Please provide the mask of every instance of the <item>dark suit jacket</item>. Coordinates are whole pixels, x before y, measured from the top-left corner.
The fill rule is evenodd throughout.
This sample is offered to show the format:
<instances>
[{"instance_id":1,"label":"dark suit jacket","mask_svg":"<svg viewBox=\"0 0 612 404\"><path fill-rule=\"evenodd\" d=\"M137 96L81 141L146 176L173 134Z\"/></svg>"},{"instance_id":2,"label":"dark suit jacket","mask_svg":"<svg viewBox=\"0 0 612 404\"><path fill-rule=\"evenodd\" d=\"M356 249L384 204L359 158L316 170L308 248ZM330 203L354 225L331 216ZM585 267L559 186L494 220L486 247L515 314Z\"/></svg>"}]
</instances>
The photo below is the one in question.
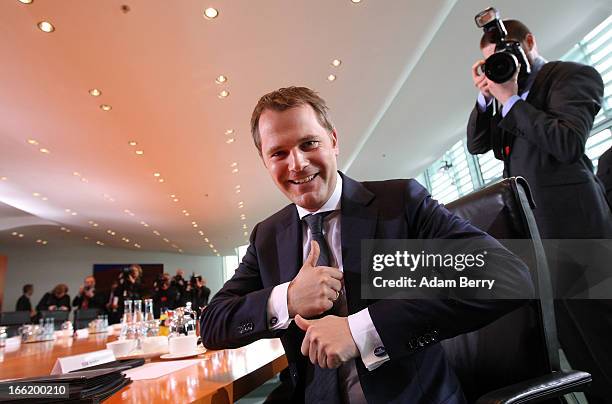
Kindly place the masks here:
<instances>
[{"instance_id":1,"label":"dark suit jacket","mask_svg":"<svg viewBox=\"0 0 612 404\"><path fill-rule=\"evenodd\" d=\"M530 290L532 285L524 264L479 230L453 215L431 198L426 190L414 180L399 180L359 183L343 175L343 187L341 201L341 238L345 285L349 315L367 307L391 360L369 372L358 357L356 363L361 385L369 403L403 402L435 404L464 402L462 391L438 341L482 326L519 305L521 301L503 300L494 301L440 300L387 300L371 301L360 299L360 253L361 239L429 238L457 238L484 237L490 245L489 256L497 280L512 290ZM205 346L215 349L238 347L262 338L280 337L286 352L296 402L303 401L307 359L299 353L304 334L293 322L286 331L268 331L267 302L274 286L292 280L302 266L302 229L295 205L291 204L257 225L253 230L249 247L236 273L213 298L201 316L201 335Z\"/></svg>"},{"instance_id":2,"label":"dark suit jacket","mask_svg":"<svg viewBox=\"0 0 612 404\"><path fill-rule=\"evenodd\" d=\"M598 161L597 176L603 184L607 199L608 199L608 203L612 203L612 147L603 153L600 157Z\"/></svg>"},{"instance_id":3,"label":"dark suit jacket","mask_svg":"<svg viewBox=\"0 0 612 404\"><path fill-rule=\"evenodd\" d=\"M600 108L603 91L602 77L592 67L570 62L553 62L545 64L536 77L526 100L517 102L502 120L501 113L492 118L491 108L481 113L476 105L470 116L467 129L467 147L471 154L482 154L492 149L497 159L504 160L504 177L524 176L530 184L536 205L534 213L543 238L606 238L612 236L612 216L601 185L594 175L591 161L585 154L585 145L595 117Z\"/></svg>"}]
</instances>

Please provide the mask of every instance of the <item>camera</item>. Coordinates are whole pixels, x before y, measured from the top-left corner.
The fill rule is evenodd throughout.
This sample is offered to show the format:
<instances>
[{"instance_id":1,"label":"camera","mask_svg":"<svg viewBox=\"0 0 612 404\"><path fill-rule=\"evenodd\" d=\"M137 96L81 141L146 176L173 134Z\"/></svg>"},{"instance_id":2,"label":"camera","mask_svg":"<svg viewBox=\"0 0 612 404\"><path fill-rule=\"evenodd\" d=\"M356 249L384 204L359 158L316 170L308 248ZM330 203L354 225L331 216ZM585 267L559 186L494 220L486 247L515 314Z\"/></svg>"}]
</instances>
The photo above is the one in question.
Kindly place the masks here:
<instances>
[{"instance_id":1,"label":"camera","mask_svg":"<svg viewBox=\"0 0 612 404\"><path fill-rule=\"evenodd\" d=\"M518 41L511 40L507 39L507 31L495 8L489 7L475 16L475 22L478 27L483 29L484 33L492 35L495 39L495 53L487 58L483 67L483 71L487 78L497 83L503 83L511 79L516 72L520 68L519 76L526 77L531 71L531 66L521 45Z\"/></svg>"}]
</instances>

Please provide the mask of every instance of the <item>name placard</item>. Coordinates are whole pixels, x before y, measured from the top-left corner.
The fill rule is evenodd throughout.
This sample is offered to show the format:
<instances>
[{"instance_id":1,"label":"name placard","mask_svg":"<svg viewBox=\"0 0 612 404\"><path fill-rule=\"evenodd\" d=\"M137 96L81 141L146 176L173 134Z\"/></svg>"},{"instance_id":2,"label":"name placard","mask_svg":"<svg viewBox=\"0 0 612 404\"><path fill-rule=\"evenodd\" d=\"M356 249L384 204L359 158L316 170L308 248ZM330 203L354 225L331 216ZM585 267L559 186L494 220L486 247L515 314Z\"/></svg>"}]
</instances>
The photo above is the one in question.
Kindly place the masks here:
<instances>
[{"instance_id":1,"label":"name placard","mask_svg":"<svg viewBox=\"0 0 612 404\"><path fill-rule=\"evenodd\" d=\"M116 361L114 354L111 350L106 349L82 354L58 358L51 372L51 375L61 374L80 369L105 363Z\"/></svg>"}]
</instances>

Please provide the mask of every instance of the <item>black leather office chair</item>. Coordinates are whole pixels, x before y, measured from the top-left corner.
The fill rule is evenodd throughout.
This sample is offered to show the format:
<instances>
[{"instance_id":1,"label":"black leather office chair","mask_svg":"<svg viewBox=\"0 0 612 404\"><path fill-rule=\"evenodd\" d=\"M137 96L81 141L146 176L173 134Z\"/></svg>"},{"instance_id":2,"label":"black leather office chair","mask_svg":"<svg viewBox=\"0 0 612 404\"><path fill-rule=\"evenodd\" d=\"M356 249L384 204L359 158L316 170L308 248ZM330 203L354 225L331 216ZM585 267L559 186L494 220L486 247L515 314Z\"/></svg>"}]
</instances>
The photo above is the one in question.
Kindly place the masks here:
<instances>
[{"instance_id":1,"label":"black leather office chair","mask_svg":"<svg viewBox=\"0 0 612 404\"><path fill-rule=\"evenodd\" d=\"M0 313L0 326L7 326L7 333L8 337L11 337L17 335L19 327L23 326L22 325L31 323L30 315L30 311L17 311L13 312L4 312Z\"/></svg>"},{"instance_id":2,"label":"black leather office chair","mask_svg":"<svg viewBox=\"0 0 612 404\"><path fill-rule=\"evenodd\" d=\"M506 179L457 200L447 205L448 209L498 239L526 239L519 248L513 243L508 243L507 247L529 264L539 298L477 331L459 336L442 342L448 357L460 380L468 401L480 404L524 403L539 402L563 403L567 401L561 396L577 391L583 391L591 381L591 374L579 371L561 371L550 277L546 258L532 210L534 206L529 187L525 179L519 177Z\"/></svg>"},{"instance_id":3,"label":"black leather office chair","mask_svg":"<svg viewBox=\"0 0 612 404\"><path fill-rule=\"evenodd\" d=\"M69 318L70 311L66 310L55 310L53 311L42 311L40 312L43 319L52 318L54 325L54 329L57 330L61 329L61 326L63 322L68 320Z\"/></svg>"},{"instance_id":4,"label":"black leather office chair","mask_svg":"<svg viewBox=\"0 0 612 404\"><path fill-rule=\"evenodd\" d=\"M99 309L78 309L74 311L74 325L75 329L87 328L89 323L93 320L96 319L99 313Z\"/></svg>"}]
</instances>

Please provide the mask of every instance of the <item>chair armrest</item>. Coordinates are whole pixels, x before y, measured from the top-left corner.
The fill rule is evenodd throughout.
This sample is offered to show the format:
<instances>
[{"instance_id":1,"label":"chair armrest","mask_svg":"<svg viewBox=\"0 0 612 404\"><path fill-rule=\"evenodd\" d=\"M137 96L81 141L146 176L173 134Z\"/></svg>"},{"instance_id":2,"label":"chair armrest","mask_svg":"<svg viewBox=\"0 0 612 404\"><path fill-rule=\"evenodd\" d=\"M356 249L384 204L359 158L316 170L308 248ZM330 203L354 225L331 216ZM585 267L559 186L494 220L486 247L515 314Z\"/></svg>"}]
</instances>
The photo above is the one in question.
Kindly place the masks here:
<instances>
[{"instance_id":1,"label":"chair armrest","mask_svg":"<svg viewBox=\"0 0 612 404\"><path fill-rule=\"evenodd\" d=\"M547 399L561 396L576 391L582 391L590 383L592 379L590 374L582 371L571 370L569 371L560 371L541 376L531 379L509 386L504 387L488 393L481 397L475 402L478 404L516 404L542 401Z\"/></svg>"}]
</instances>

